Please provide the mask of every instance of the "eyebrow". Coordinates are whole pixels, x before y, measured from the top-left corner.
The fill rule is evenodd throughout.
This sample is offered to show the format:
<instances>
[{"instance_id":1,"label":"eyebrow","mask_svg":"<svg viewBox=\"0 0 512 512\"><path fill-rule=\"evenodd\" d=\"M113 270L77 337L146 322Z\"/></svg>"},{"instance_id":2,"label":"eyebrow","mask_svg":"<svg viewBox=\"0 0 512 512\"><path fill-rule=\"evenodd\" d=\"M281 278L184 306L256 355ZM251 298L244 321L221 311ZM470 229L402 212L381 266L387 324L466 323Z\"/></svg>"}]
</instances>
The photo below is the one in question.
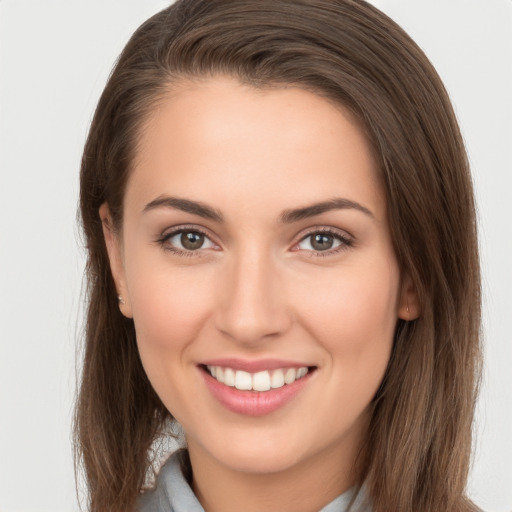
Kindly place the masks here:
<instances>
[{"instance_id":1,"label":"eyebrow","mask_svg":"<svg viewBox=\"0 0 512 512\"><path fill-rule=\"evenodd\" d=\"M333 210L344 209L351 209L359 211L374 219L373 213L366 207L354 201L344 198L333 198L329 200L294 209L287 209L282 212L279 219L280 223L285 224L289 224ZM159 196L144 207L143 213L159 208L173 208L221 223L225 221L223 214L218 210L204 203L187 199L169 196Z\"/></svg>"}]
</instances>

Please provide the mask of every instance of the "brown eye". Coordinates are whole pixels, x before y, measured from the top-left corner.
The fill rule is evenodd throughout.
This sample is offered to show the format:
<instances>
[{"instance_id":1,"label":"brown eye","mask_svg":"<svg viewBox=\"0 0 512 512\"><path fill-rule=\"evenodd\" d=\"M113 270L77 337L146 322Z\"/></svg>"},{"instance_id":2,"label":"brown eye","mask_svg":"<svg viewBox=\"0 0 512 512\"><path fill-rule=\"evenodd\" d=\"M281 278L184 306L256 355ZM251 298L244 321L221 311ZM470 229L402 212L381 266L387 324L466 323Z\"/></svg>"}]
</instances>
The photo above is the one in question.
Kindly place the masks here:
<instances>
[{"instance_id":1,"label":"brown eye","mask_svg":"<svg viewBox=\"0 0 512 512\"><path fill-rule=\"evenodd\" d=\"M328 235L319 233L314 235L310 235L311 239L311 246L316 250L321 251L331 249L334 243L334 239L333 235Z\"/></svg>"},{"instance_id":2,"label":"brown eye","mask_svg":"<svg viewBox=\"0 0 512 512\"><path fill-rule=\"evenodd\" d=\"M201 233L189 231L181 233L180 242L184 249L189 250L195 250L201 248L204 242L205 236Z\"/></svg>"},{"instance_id":3,"label":"brown eye","mask_svg":"<svg viewBox=\"0 0 512 512\"><path fill-rule=\"evenodd\" d=\"M215 245L206 234L196 229L192 230L178 229L162 236L158 241L164 249L179 255L185 255L190 256L195 255L199 255L203 249L211 249L215 248Z\"/></svg>"},{"instance_id":4,"label":"brown eye","mask_svg":"<svg viewBox=\"0 0 512 512\"><path fill-rule=\"evenodd\" d=\"M326 256L331 255L349 247L352 246L353 242L347 235L329 230L321 230L312 232L307 235L299 242L298 246L300 250L311 253L312 256L317 255Z\"/></svg>"}]
</instances>

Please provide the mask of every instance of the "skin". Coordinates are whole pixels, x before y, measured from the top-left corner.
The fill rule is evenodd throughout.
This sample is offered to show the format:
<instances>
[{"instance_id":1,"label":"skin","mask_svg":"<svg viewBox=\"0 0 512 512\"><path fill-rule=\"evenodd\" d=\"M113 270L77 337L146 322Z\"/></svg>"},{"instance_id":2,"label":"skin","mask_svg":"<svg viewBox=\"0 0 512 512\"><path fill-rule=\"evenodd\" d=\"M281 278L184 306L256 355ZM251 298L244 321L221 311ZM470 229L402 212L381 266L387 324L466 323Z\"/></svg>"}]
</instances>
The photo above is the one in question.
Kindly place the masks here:
<instances>
[{"instance_id":1,"label":"skin","mask_svg":"<svg viewBox=\"0 0 512 512\"><path fill-rule=\"evenodd\" d=\"M193 488L206 511L317 511L356 482L355 460L367 430L371 402L388 365L397 318L412 319L417 315L416 299L407 276L401 276L392 246L386 214L386 201L368 143L355 120L346 110L312 93L295 87L256 89L223 76L174 85L142 129L138 154L126 188L123 225L120 234L112 230L107 204L100 211L117 291L123 296L122 313L134 320L142 362L155 391L185 430L194 473ZM218 403L206 387L198 363L221 356L250 360L266 358L300 361L318 368L300 393L279 410L257 418L231 412ZM340 208L287 224L279 223L281 212L336 198L345 198L368 209ZM224 223L165 206L145 210L145 206L164 195L204 202L224 215ZM173 247L183 250L179 236L159 242L173 228L184 226L207 232L203 245L186 257L169 251ZM311 233L327 228L349 240L327 239L333 246L322 251L312 245Z\"/></svg>"}]
</instances>

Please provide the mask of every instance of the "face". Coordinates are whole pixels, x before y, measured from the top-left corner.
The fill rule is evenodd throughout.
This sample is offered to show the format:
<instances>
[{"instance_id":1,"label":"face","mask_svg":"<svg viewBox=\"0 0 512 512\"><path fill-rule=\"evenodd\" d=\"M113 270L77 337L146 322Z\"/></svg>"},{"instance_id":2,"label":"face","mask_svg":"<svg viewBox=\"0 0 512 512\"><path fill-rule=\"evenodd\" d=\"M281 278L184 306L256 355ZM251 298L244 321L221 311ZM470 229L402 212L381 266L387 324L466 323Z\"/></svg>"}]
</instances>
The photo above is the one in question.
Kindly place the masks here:
<instances>
[{"instance_id":1,"label":"face","mask_svg":"<svg viewBox=\"0 0 512 512\"><path fill-rule=\"evenodd\" d=\"M334 454L338 459L351 458L364 439L370 403L379 386L388 363L397 319L408 315L408 298L392 247L387 220L385 198L367 141L352 116L327 100L297 87L255 89L225 77L175 86L144 126L135 165L126 189L122 230L119 238L105 226L105 235L118 292L123 296L122 313L134 320L142 363L156 392L185 430L191 454L240 472L278 472ZM108 205L99 211L108 226Z\"/></svg>"}]
</instances>

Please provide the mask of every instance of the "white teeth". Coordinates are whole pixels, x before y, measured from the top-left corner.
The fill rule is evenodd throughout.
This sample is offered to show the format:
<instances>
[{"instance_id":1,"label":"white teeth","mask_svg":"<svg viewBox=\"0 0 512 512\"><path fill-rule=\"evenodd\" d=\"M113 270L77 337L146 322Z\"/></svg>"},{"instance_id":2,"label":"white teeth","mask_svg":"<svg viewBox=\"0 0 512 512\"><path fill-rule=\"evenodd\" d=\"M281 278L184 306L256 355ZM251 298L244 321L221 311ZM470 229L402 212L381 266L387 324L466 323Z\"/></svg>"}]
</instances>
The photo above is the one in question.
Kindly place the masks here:
<instances>
[{"instance_id":1,"label":"white teeth","mask_svg":"<svg viewBox=\"0 0 512 512\"><path fill-rule=\"evenodd\" d=\"M270 376L268 371L263 371L254 374L252 378L252 389L256 391L266 391L271 389L271 383Z\"/></svg>"},{"instance_id":2,"label":"white teeth","mask_svg":"<svg viewBox=\"0 0 512 512\"><path fill-rule=\"evenodd\" d=\"M295 369L293 368L288 368L285 373L284 378L286 384L290 384L294 382L296 379L297 373Z\"/></svg>"},{"instance_id":3,"label":"white teeth","mask_svg":"<svg viewBox=\"0 0 512 512\"><path fill-rule=\"evenodd\" d=\"M271 386L273 389L282 387L285 383L283 370L279 369L273 372L271 382Z\"/></svg>"},{"instance_id":4,"label":"white teeth","mask_svg":"<svg viewBox=\"0 0 512 512\"><path fill-rule=\"evenodd\" d=\"M303 377L309 372L307 367L279 369L271 371L262 371L252 374L248 372L219 366L207 366L210 373L216 380L228 386L236 388L240 390L252 390L262 392L279 388L287 384L292 384L294 381Z\"/></svg>"},{"instance_id":5,"label":"white teeth","mask_svg":"<svg viewBox=\"0 0 512 512\"><path fill-rule=\"evenodd\" d=\"M304 377L308 372L308 370L306 367L302 367L297 370L297 379Z\"/></svg>"},{"instance_id":6,"label":"white teeth","mask_svg":"<svg viewBox=\"0 0 512 512\"><path fill-rule=\"evenodd\" d=\"M250 373L243 371L238 370L240 371L236 371L235 378L235 387L240 390L251 390L252 388L252 378Z\"/></svg>"},{"instance_id":7,"label":"white teeth","mask_svg":"<svg viewBox=\"0 0 512 512\"><path fill-rule=\"evenodd\" d=\"M228 386L234 387L235 385L235 371L230 368L225 368L224 371L224 379L223 383Z\"/></svg>"}]
</instances>

